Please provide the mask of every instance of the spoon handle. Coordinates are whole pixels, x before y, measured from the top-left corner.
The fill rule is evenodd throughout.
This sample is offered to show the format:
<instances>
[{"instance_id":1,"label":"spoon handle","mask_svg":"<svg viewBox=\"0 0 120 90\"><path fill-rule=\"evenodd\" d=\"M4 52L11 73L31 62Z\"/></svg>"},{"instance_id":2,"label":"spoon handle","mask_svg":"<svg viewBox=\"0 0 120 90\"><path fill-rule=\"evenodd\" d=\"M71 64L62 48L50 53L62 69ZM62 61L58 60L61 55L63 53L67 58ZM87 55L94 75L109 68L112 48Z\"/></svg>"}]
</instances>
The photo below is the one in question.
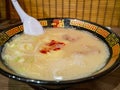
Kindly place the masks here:
<instances>
[{"instance_id":1,"label":"spoon handle","mask_svg":"<svg viewBox=\"0 0 120 90\"><path fill-rule=\"evenodd\" d=\"M22 22L23 22L26 17L29 17L23 10L19 4L17 0L11 0L13 5L15 8L20 17Z\"/></svg>"}]
</instances>

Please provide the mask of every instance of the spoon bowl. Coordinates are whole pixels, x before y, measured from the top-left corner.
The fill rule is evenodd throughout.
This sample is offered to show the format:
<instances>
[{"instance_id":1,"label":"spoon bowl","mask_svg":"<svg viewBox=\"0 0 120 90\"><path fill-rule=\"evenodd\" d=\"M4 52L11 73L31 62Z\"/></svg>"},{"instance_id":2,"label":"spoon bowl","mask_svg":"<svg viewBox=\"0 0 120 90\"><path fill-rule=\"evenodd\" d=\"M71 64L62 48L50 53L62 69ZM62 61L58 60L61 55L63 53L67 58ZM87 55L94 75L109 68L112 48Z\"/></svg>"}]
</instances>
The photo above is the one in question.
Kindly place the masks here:
<instances>
[{"instance_id":1,"label":"spoon bowl","mask_svg":"<svg viewBox=\"0 0 120 90\"><path fill-rule=\"evenodd\" d=\"M17 0L11 0L13 5L15 8L20 17L22 22L23 22L24 32L25 34L32 35L39 35L44 33L43 28L38 20L26 14L20 6Z\"/></svg>"}]
</instances>

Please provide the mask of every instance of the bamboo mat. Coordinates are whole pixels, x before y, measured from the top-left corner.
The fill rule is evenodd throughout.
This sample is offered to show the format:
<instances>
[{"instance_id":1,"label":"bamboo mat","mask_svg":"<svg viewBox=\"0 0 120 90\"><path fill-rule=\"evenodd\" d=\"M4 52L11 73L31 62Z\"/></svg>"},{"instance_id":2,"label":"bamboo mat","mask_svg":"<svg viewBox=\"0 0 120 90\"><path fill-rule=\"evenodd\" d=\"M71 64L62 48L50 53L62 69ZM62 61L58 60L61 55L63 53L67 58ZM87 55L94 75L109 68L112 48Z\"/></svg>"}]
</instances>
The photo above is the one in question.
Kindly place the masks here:
<instances>
[{"instance_id":1,"label":"bamboo mat","mask_svg":"<svg viewBox=\"0 0 120 90\"><path fill-rule=\"evenodd\" d=\"M56 18L62 17L66 18L66 17L70 18L74 18L86 20L98 23L99 24L107 26L111 26L120 27L120 0L18 0L23 9L30 15L34 17L39 19L42 18ZM7 1L6 5L7 9L7 19L8 17L13 19L14 18L19 18L16 12L11 4L10 0L6 0ZM5 0L1 0L0 0L3 4ZM3 8L3 6L1 3L1 7ZM1 10L4 11L4 10L5 9ZM3 14L2 16L4 16Z\"/></svg>"},{"instance_id":2,"label":"bamboo mat","mask_svg":"<svg viewBox=\"0 0 120 90\"><path fill-rule=\"evenodd\" d=\"M6 18L6 11L5 4L5 0L0 0L0 19L5 18Z\"/></svg>"}]
</instances>

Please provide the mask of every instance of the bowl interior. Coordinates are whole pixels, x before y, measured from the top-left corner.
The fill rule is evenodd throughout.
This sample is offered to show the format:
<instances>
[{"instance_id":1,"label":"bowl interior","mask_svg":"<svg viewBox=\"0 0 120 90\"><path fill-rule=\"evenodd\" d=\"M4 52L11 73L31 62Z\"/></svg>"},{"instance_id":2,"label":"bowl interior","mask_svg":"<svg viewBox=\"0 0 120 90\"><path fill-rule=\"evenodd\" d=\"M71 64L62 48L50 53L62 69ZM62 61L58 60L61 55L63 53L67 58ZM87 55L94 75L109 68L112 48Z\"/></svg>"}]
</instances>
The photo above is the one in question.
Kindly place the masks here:
<instances>
[{"instance_id":1,"label":"bowl interior","mask_svg":"<svg viewBox=\"0 0 120 90\"><path fill-rule=\"evenodd\" d=\"M52 18L50 19L43 19L39 20L42 25L45 29L46 27L55 28L74 28L78 30L85 30L92 33L98 37L102 40L108 45L110 52L110 56L108 61L106 65L100 70L96 72L91 76L85 78L74 80L66 81L62 81L58 83L66 83L80 82L95 78L103 75L113 70L118 66L120 62L119 58L120 52L120 46L119 37L117 35L107 28L104 27L97 24L82 20L73 19L65 18L60 19L58 18L54 19ZM0 50L2 50L2 46L12 37L17 34L23 31L23 26L20 22L20 24L15 25L6 29L1 32L0 33ZM22 81L26 82L35 83L39 83L37 82L41 80L34 80L34 81L31 79L22 77L16 74L8 68L2 63L2 58L0 61L0 72L4 75L11 78ZM44 83L46 83L46 81L41 81ZM53 83L57 83L58 82L53 81Z\"/></svg>"}]
</instances>

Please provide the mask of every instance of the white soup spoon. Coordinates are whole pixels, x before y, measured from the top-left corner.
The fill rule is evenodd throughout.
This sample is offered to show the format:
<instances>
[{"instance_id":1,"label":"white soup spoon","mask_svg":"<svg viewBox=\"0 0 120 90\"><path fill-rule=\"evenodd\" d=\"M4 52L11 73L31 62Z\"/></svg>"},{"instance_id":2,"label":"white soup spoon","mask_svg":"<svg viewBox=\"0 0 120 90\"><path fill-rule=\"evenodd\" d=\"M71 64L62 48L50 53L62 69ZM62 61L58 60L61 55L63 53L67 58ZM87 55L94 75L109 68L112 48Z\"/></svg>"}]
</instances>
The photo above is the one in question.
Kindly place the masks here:
<instances>
[{"instance_id":1,"label":"white soup spoon","mask_svg":"<svg viewBox=\"0 0 120 90\"><path fill-rule=\"evenodd\" d=\"M24 29L24 33L30 35L35 35L36 36L44 33L44 32L43 28L38 20L26 14L20 6L17 0L12 0L12 3L15 8L17 12L20 17L23 24Z\"/></svg>"}]
</instances>

